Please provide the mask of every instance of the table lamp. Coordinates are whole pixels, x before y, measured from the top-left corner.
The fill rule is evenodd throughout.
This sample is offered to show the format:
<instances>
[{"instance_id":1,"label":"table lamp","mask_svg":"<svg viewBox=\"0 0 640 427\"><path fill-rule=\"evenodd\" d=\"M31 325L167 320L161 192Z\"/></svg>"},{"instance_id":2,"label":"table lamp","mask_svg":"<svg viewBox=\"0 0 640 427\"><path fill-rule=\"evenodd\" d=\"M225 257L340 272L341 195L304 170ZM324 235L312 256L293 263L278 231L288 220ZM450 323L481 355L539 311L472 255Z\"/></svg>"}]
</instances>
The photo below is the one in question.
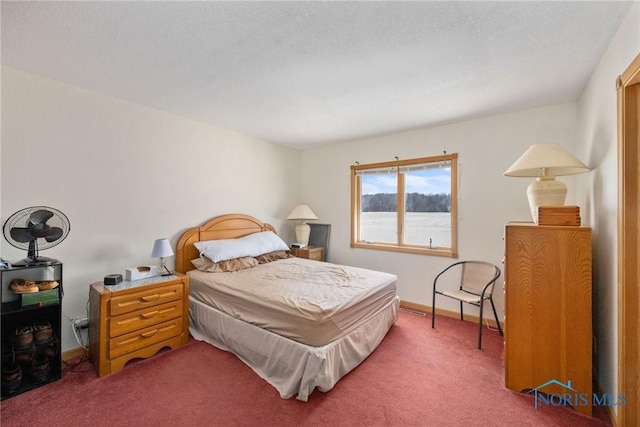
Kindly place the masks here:
<instances>
[{"instance_id":1,"label":"table lamp","mask_svg":"<svg viewBox=\"0 0 640 427\"><path fill-rule=\"evenodd\" d=\"M537 206L563 206L566 198L567 188L563 182L555 180L556 176L579 174L589 171L589 168L560 145L556 143L532 144L525 152L503 175L513 177L536 177L536 180L529 185L527 192L531 213L535 223L538 224Z\"/></svg>"},{"instance_id":2,"label":"table lamp","mask_svg":"<svg viewBox=\"0 0 640 427\"><path fill-rule=\"evenodd\" d=\"M159 258L159 272L163 276L167 276L172 274L168 269L165 264L164 258L169 257L175 255L167 238L155 240L151 256L153 258Z\"/></svg>"},{"instance_id":3,"label":"table lamp","mask_svg":"<svg viewBox=\"0 0 640 427\"><path fill-rule=\"evenodd\" d=\"M306 220L317 220L318 218L308 204L298 204L289 215L286 219L291 220L301 220L295 227L295 232L296 242L304 246L308 245L310 230L310 226L306 222Z\"/></svg>"}]
</instances>

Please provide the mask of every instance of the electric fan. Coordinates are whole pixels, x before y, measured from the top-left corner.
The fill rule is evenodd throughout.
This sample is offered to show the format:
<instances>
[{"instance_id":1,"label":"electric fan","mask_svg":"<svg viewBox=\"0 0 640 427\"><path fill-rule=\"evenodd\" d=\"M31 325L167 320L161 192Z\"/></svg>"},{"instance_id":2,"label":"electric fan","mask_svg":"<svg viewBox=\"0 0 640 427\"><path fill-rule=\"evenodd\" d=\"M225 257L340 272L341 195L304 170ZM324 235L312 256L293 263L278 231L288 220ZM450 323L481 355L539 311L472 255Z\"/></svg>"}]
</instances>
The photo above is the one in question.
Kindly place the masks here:
<instances>
[{"instance_id":1,"label":"electric fan","mask_svg":"<svg viewBox=\"0 0 640 427\"><path fill-rule=\"evenodd\" d=\"M3 229L4 236L11 245L19 249L27 249L27 258L12 264L18 266L48 265L57 262L55 259L39 256L39 251L55 246L66 238L70 230L70 223L66 215L56 209L44 206L36 206L23 209L11 215L5 223Z\"/></svg>"}]
</instances>

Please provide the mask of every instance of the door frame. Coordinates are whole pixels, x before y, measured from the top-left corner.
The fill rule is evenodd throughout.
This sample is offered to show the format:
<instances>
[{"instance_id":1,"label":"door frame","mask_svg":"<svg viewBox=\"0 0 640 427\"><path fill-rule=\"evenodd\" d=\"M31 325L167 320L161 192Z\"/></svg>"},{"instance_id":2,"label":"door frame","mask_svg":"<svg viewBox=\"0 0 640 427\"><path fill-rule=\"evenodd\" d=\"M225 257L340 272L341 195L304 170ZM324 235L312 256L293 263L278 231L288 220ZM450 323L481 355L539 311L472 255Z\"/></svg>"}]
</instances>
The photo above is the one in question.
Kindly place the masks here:
<instances>
[{"instance_id":1,"label":"door frame","mask_svg":"<svg viewBox=\"0 0 640 427\"><path fill-rule=\"evenodd\" d=\"M640 275L640 136L640 53L618 78L616 83L618 100L618 288L618 393L626 396L626 405L619 406L615 424L621 427L638 425L640 420L638 409L640 402L639 390L640 386L639 371L640 364L639 327L640 318L638 308L640 301L639 279Z\"/></svg>"}]
</instances>

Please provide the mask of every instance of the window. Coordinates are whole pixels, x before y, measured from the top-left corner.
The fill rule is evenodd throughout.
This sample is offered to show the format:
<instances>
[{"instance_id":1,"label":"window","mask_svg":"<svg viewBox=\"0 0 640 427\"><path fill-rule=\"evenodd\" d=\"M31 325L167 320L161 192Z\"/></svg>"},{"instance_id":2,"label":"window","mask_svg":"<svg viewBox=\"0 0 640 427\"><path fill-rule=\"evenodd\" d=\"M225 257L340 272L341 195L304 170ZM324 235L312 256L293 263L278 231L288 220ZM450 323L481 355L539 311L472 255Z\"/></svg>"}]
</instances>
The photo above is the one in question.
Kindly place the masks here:
<instances>
[{"instance_id":1,"label":"window","mask_svg":"<svg viewBox=\"0 0 640 427\"><path fill-rule=\"evenodd\" d=\"M351 247L426 254L440 256L457 257L457 154L445 155L364 165L351 165L351 208L352 216Z\"/></svg>"}]
</instances>

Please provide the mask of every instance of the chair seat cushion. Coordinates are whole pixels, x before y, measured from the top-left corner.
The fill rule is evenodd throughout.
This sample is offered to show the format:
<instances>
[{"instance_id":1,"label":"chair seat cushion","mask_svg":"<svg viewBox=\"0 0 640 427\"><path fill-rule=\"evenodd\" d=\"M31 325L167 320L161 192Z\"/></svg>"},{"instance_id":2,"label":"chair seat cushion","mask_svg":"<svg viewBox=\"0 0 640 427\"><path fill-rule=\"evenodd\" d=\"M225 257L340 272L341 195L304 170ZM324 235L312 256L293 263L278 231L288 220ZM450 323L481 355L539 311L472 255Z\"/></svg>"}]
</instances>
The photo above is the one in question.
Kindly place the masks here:
<instances>
[{"instance_id":1,"label":"chair seat cushion","mask_svg":"<svg viewBox=\"0 0 640 427\"><path fill-rule=\"evenodd\" d=\"M469 303L479 303L481 298L477 295L472 294L461 290L454 291L442 291L442 294L449 297Z\"/></svg>"}]
</instances>

